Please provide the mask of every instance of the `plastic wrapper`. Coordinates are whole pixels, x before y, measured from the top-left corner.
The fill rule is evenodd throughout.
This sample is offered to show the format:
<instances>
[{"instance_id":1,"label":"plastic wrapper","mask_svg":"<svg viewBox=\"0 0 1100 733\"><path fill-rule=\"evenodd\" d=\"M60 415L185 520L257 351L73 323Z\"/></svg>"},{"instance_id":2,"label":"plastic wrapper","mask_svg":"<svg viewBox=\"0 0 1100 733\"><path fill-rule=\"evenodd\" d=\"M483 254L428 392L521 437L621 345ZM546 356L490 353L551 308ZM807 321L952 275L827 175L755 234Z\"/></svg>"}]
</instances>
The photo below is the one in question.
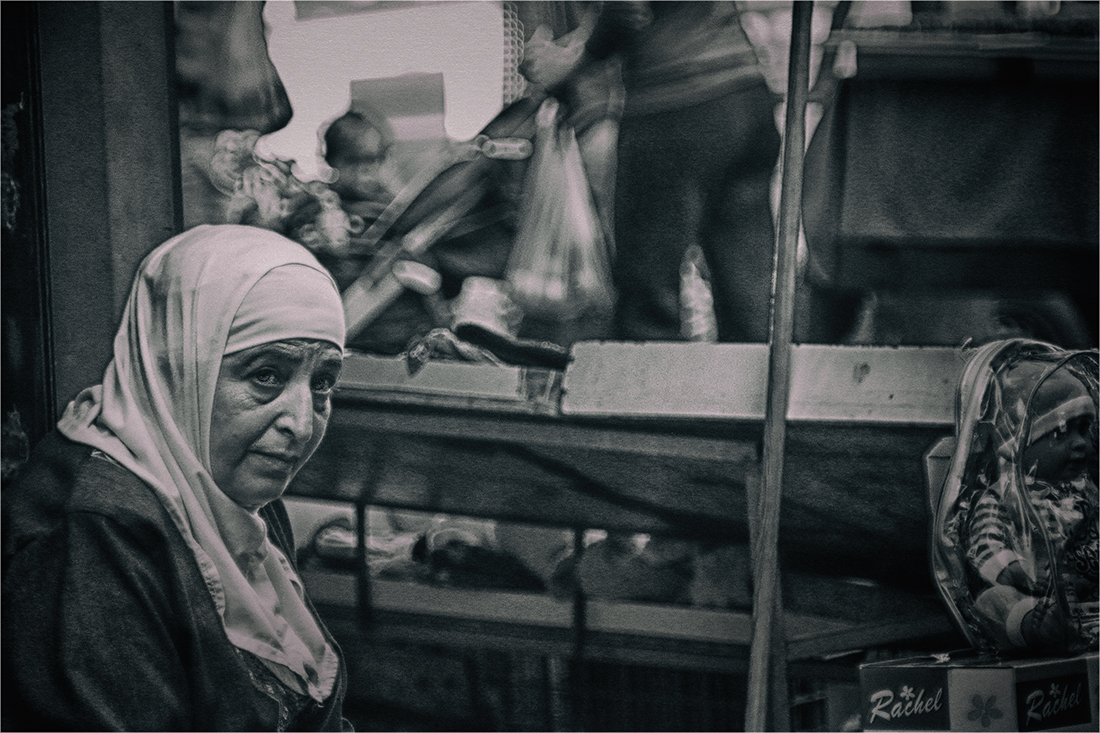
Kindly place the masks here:
<instances>
[{"instance_id":1,"label":"plastic wrapper","mask_svg":"<svg viewBox=\"0 0 1100 733\"><path fill-rule=\"evenodd\" d=\"M512 286L512 296L528 315L566 320L578 317L590 310L609 312L613 301L606 243L588 182L573 128L559 119L559 104L549 97L542 103L537 114L534 150L526 178L518 228L506 275Z\"/></svg>"},{"instance_id":2,"label":"plastic wrapper","mask_svg":"<svg viewBox=\"0 0 1100 733\"><path fill-rule=\"evenodd\" d=\"M1067 351L1039 341L1013 339L989 344L974 351L959 383L956 406L956 443L944 484L937 494L933 486L932 570L942 597L972 645L986 654L1070 654L1098 647L1097 542L1099 523L1097 490L1097 351Z\"/></svg>"}]
</instances>

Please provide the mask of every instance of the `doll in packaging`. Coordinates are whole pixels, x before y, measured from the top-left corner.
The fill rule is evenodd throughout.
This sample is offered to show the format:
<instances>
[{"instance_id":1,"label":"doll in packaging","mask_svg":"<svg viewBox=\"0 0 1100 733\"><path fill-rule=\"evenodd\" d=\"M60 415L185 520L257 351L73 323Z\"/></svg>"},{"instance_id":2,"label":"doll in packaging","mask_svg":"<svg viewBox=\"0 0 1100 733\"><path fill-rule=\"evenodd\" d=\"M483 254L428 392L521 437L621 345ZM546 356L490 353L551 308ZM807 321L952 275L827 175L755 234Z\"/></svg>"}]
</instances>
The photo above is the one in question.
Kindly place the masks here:
<instances>
[{"instance_id":1,"label":"doll in packaging","mask_svg":"<svg viewBox=\"0 0 1100 733\"><path fill-rule=\"evenodd\" d=\"M1076 653L1098 647L1098 557L1097 356L1095 351L1068 352L1043 342L1014 339L989 344L975 351L960 381L956 410L956 445L947 477L934 507L932 562L937 584L950 609L975 648L992 653Z\"/></svg>"}]
</instances>

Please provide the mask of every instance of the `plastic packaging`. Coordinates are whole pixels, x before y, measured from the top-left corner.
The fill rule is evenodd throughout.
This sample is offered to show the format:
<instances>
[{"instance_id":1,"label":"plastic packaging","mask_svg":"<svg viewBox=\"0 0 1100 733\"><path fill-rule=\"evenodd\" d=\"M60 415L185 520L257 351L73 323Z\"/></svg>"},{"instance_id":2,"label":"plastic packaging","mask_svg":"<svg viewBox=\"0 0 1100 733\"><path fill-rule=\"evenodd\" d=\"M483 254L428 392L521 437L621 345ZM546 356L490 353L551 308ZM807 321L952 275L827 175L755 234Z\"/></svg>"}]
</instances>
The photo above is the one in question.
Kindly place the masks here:
<instances>
[{"instance_id":1,"label":"plastic packaging","mask_svg":"<svg viewBox=\"0 0 1100 733\"><path fill-rule=\"evenodd\" d=\"M985 345L974 352L959 383L956 406L956 442L945 482L939 492L933 487L932 570L942 597L973 646L985 653L1076 653L1098 647L1097 567L1098 507L1097 484L1097 432L1098 356L1096 350L1070 352L1039 341L1013 339Z\"/></svg>"},{"instance_id":2,"label":"plastic packaging","mask_svg":"<svg viewBox=\"0 0 1100 733\"><path fill-rule=\"evenodd\" d=\"M528 315L566 320L577 317L589 310L609 311L613 302L608 251L573 129L558 118L559 104L549 97L542 103L537 114L534 150L526 177L517 235L507 268L507 278L513 289L512 296Z\"/></svg>"}]
</instances>

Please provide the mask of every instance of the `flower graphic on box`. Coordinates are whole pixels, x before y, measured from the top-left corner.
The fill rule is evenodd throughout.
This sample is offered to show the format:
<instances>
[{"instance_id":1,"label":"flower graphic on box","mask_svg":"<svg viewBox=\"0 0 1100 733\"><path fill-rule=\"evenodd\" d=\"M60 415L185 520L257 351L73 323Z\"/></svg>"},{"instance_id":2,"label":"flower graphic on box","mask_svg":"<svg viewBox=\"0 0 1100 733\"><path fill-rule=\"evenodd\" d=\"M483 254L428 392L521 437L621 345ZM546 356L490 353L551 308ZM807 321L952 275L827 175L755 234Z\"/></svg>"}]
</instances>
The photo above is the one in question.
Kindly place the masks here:
<instances>
[{"instance_id":1,"label":"flower graphic on box","mask_svg":"<svg viewBox=\"0 0 1100 733\"><path fill-rule=\"evenodd\" d=\"M980 719L982 727L986 728L990 726L993 720L999 719L1003 716L1003 712L999 709L995 707L996 696L992 695L987 699L983 699L981 695L974 695L972 699L973 709L967 715L968 720L974 721Z\"/></svg>"},{"instance_id":2,"label":"flower graphic on box","mask_svg":"<svg viewBox=\"0 0 1100 733\"><path fill-rule=\"evenodd\" d=\"M915 693L912 687L903 685L901 690L899 694L900 697L906 700L910 700L915 697Z\"/></svg>"}]
</instances>

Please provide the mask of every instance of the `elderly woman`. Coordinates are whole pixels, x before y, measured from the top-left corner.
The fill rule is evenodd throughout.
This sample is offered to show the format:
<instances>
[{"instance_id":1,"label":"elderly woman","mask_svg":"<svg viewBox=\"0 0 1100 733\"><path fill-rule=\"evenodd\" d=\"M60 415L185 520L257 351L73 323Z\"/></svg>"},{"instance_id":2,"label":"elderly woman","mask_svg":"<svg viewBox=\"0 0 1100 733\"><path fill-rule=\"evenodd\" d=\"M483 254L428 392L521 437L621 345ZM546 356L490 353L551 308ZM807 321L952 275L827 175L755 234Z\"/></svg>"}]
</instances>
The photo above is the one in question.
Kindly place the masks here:
<instances>
[{"instance_id":1,"label":"elderly woman","mask_svg":"<svg viewBox=\"0 0 1100 733\"><path fill-rule=\"evenodd\" d=\"M198 226L162 244L143 261L132 288L102 384L83 391L69 404L55 432L43 440L19 484L4 495L3 656L5 728L57 730L338 730L349 727L342 716L345 670L337 648L306 597L295 567L290 527L280 496L322 439L330 413L330 395L341 370L344 326L340 297L330 276L304 248L272 232L243 226Z\"/></svg>"}]
</instances>

